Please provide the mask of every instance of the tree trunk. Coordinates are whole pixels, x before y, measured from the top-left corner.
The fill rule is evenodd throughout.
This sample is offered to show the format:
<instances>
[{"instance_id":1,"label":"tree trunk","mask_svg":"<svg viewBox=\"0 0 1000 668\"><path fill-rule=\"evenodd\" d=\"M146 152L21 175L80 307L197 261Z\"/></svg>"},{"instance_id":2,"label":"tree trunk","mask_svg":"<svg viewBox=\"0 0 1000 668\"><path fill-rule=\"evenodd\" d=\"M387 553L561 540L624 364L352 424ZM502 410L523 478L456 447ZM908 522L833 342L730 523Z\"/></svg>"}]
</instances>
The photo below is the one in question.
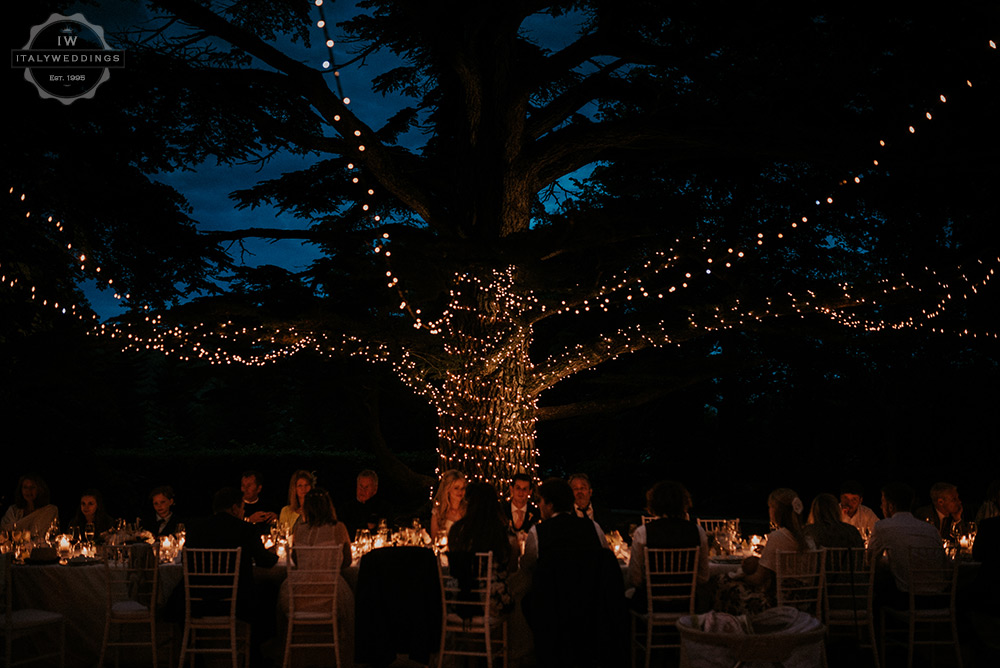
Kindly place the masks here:
<instances>
[{"instance_id":1,"label":"tree trunk","mask_svg":"<svg viewBox=\"0 0 1000 668\"><path fill-rule=\"evenodd\" d=\"M535 425L536 421L536 398L527 392L532 368L529 353L532 328L521 320L518 300L512 296L513 272L491 272L484 281L469 275L462 278L453 293L450 318L445 326L449 352L463 367L447 374L436 406L439 418L439 473L449 469L460 469L471 479L493 483L501 491L516 471L536 475Z\"/></svg>"}]
</instances>

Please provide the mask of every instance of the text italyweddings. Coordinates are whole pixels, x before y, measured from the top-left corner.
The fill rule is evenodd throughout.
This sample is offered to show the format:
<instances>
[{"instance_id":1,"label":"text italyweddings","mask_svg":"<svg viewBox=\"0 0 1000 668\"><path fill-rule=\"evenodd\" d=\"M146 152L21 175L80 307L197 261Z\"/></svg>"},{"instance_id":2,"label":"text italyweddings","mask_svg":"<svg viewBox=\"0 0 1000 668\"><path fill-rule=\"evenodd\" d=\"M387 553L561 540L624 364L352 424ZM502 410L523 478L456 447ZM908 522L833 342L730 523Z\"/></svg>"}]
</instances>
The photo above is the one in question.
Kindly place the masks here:
<instances>
[{"instance_id":1,"label":"text italyweddings","mask_svg":"<svg viewBox=\"0 0 1000 668\"><path fill-rule=\"evenodd\" d=\"M30 52L14 52L15 65L39 67L52 66L64 67L71 66L119 66L123 64L124 52L116 51L72 52L50 51L46 52L37 50Z\"/></svg>"}]
</instances>

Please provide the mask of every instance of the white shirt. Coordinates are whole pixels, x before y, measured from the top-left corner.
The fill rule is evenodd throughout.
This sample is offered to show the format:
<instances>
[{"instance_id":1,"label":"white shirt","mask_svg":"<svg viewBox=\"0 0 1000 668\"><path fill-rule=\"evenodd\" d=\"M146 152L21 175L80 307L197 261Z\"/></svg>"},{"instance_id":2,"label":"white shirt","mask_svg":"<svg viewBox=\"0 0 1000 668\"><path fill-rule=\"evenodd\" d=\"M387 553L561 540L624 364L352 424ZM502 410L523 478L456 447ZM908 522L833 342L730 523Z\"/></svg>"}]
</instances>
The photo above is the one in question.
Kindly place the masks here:
<instances>
[{"instance_id":1,"label":"white shirt","mask_svg":"<svg viewBox=\"0 0 1000 668\"><path fill-rule=\"evenodd\" d=\"M777 572L778 552L799 552L800 546L789 529L783 527L767 535L767 541L761 553L759 565L775 573ZM808 549L816 549L815 543L811 537L806 536L805 539Z\"/></svg>"},{"instance_id":2,"label":"white shirt","mask_svg":"<svg viewBox=\"0 0 1000 668\"><path fill-rule=\"evenodd\" d=\"M853 517L849 517L846 513L842 513L842 520L846 523L850 524L859 530L864 537L866 529L870 533L874 527L875 523L879 521L877 516L873 510L861 504Z\"/></svg>"},{"instance_id":3,"label":"white shirt","mask_svg":"<svg viewBox=\"0 0 1000 668\"><path fill-rule=\"evenodd\" d=\"M890 517L876 522L869 541L868 552L870 558L879 558L883 552L889 552L889 565L899 591L908 591L909 566L909 547L939 548L944 555L942 540L938 531L933 525L917 518L910 512L897 512Z\"/></svg>"}]
</instances>

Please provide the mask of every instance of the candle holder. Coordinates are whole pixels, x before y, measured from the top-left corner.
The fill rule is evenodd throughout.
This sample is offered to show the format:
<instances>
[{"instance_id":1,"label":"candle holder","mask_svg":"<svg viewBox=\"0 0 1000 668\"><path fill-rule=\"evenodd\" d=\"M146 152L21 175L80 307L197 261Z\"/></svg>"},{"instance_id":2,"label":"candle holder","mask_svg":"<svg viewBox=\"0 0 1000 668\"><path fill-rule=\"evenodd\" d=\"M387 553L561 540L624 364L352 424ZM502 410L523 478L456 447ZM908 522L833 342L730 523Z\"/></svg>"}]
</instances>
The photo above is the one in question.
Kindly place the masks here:
<instances>
[{"instance_id":1,"label":"candle holder","mask_svg":"<svg viewBox=\"0 0 1000 668\"><path fill-rule=\"evenodd\" d=\"M53 542L54 542L59 559L60 564L65 565L67 564L70 557L72 556L73 548L72 536L67 534L61 534L54 537Z\"/></svg>"}]
</instances>

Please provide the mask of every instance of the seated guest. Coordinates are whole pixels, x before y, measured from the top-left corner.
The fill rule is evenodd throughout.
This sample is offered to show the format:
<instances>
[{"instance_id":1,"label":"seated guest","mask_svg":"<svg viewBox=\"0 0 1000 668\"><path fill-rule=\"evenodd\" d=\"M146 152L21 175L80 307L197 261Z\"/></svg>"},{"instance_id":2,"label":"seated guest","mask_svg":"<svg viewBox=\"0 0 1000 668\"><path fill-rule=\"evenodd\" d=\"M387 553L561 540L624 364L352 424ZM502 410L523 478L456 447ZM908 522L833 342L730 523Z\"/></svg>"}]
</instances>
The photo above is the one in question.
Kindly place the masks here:
<instances>
[{"instance_id":1,"label":"seated guest","mask_svg":"<svg viewBox=\"0 0 1000 668\"><path fill-rule=\"evenodd\" d=\"M859 482L853 481L847 481L840 486L840 504L842 515L842 521L854 526L864 536L869 535L878 518L874 511L863 504L863 489Z\"/></svg>"},{"instance_id":2,"label":"seated guest","mask_svg":"<svg viewBox=\"0 0 1000 668\"><path fill-rule=\"evenodd\" d=\"M541 521L529 530L521 566L530 576L530 588L522 603L525 617L533 634L539 666L628 665L628 618L621 571L613 552L609 550L602 529L592 519L576 516L573 491L565 480L549 479L539 487Z\"/></svg>"},{"instance_id":3,"label":"seated guest","mask_svg":"<svg viewBox=\"0 0 1000 668\"><path fill-rule=\"evenodd\" d=\"M262 535L268 533L272 522L277 521L278 516L275 512L265 509L264 505L260 498L260 494L263 487L263 480L260 472L253 470L248 470L241 475L241 488L245 520L254 525Z\"/></svg>"},{"instance_id":4,"label":"seated guest","mask_svg":"<svg viewBox=\"0 0 1000 668\"><path fill-rule=\"evenodd\" d=\"M911 487L903 483L891 483L882 488L882 510L885 518L876 523L868 543L868 559L879 559L884 553L888 553L889 575L883 570L876 570L875 600L877 607L884 605L904 608L908 606L909 548L938 548L944 556L942 541L938 530L932 525L915 517L911 511L915 495Z\"/></svg>"},{"instance_id":5,"label":"seated guest","mask_svg":"<svg viewBox=\"0 0 1000 668\"><path fill-rule=\"evenodd\" d=\"M81 537L85 534L88 525L92 525L92 530L96 539L111 529L113 524L113 518L106 512L101 493L95 489L88 489L83 492L80 499L80 506L79 510L68 526L69 531Z\"/></svg>"},{"instance_id":6,"label":"seated guest","mask_svg":"<svg viewBox=\"0 0 1000 668\"><path fill-rule=\"evenodd\" d=\"M608 548L607 540L602 529L595 521L580 517L574 512L573 489L564 480L552 478L539 487L541 521L532 526L528 533L523 554L520 560L520 567L530 572L534 567L543 548L549 544L554 549L588 549L593 547Z\"/></svg>"},{"instance_id":7,"label":"seated guest","mask_svg":"<svg viewBox=\"0 0 1000 668\"><path fill-rule=\"evenodd\" d=\"M281 509L279 517L279 524L285 531L292 532L296 523L302 519L304 512L302 508L305 496L316 484L316 479L313 473L303 470L298 470L292 474L289 485L288 496L288 504Z\"/></svg>"},{"instance_id":8,"label":"seated guest","mask_svg":"<svg viewBox=\"0 0 1000 668\"><path fill-rule=\"evenodd\" d=\"M985 501L980 507L976 514L975 522L978 524L988 518L1000 516L1000 479L992 481L987 489Z\"/></svg>"},{"instance_id":9,"label":"seated guest","mask_svg":"<svg viewBox=\"0 0 1000 668\"><path fill-rule=\"evenodd\" d=\"M151 491L149 497L152 503L155 513L147 526L149 531L158 537L175 534L181 521L179 517L174 511L175 496L172 486L164 485L155 488Z\"/></svg>"},{"instance_id":10,"label":"seated guest","mask_svg":"<svg viewBox=\"0 0 1000 668\"><path fill-rule=\"evenodd\" d=\"M646 591L645 548L670 549L699 547L696 579L701 586L709 582L709 551L707 535L701 526L689 517L692 500L689 492L681 483L673 481L660 481L647 491L647 512L657 518L637 528L633 534L626 586L636 588L631 600L633 608L644 612L647 608Z\"/></svg>"},{"instance_id":11,"label":"seated guest","mask_svg":"<svg viewBox=\"0 0 1000 668\"><path fill-rule=\"evenodd\" d=\"M56 506L50 503L50 494L48 486L41 477L33 474L25 474L19 478L15 491L15 501L7 510L0 522L0 530L18 530L30 532L32 537L44 537L53 522L58 520L58 510Z\"/></svg>"},{"instance_id":12,"label":"seated guest","mask_svg":"<svg viewBox=\"0 0 1000 668\"><path fill-rule=\"evenodd\" d=\"M597 522L605 532L611 531L613 526L610 511L600 503L595 503L593 499L593 491L589 477L584 473L575 473L569 477L568 481L574 495L574 511L578 517L586 517Z\"/></svg>"},{"instance_id":13,"label":"seated guest","mask_svg":"<svg viewBox=\"0 0 1000 668\"><path fill-rule=\"evenodd\" d=\"M343 505L339 516L346 525L349 536L355 536L360 529L375 530L382 520L388 520L390 513L390 507L378 493L378 476L374 471L367 469L360 472L356 479L355 497Z\"/></svg>"},{"instance_id":14,"label":"seated guest","mask_svg":"<svg viewBox=\"0 0 1000 668\"><path fill-rule=\"evenodd\" d=\"M306 547L341 546L341 550L332 555L329 562L308 562L318 556L293 550L292 558L299 566L313 570L320 569L332 571L350 567L352 560L351 543L345 524L339 521L329 495L324 489L317 487L307 492L302 502L303 519L295 524L293 545L297 548ZM354 653L354 594L341 574L337 581L336 594L337 598L339 643L338 649L343 665L352 665ZM333 593L332 578L329 585L312 585L309 597L304 601L297 601L297 612L329 611ZM282 611L287 615L289 611L289 600L288 581L284 580L279 591L279 604ZM321 588L325 588L330 594L326 601L314 597L325 593Z\"/></svg>"},{"instance_id":15,"label":"seated guest","mask_svg":"<svg viewBox=\"0 0 1000 668\"><path fill-rule=\"evenodd\" d=\"M295 525L293 545L302 546L319 546L342 545L341 567L347 568L352 562L351 540L344 523L339 521L328 492L321 488L314 488L305 495L303 502L303 520Z\"/></svg>"},{"instance_id":16,"label":"seated guest","mask_svg":"<svg viewBox=\"0 0 1000 668\"><path fill-rule=\"evenodd\" d=\"M930 523L938 530L940 538L951 540L954 531L960 534L968 533L968 524L967 519L963 517L963 508L956 485L945 482L934 483L930 490L931 505L922 507L917 513L917 517Z\"/></svg>"},{"instance_id":17,"label":"seated guest","mask_svg":"<svg viewBox=\"0 0 1000 668\"><path fill-rule=\"evenodd\" d=\"M981 564L976 577L975 586L971 588L973 592L973 605L980 612L996 618L1000 618L1000 516L987 517L978 525L976 539L973 545L973 559Z\"/></svg>"},{"instance_id":18,"label":"seated guest","mask_svg":"<svg viewBox=\"0 0 1000 668\"><path fill-rule=\"evenodd\" d=\"M475 577L476 553L493 552L493 584L490 603L491 617L498 618L506 616L511 611L512 599L507 587L507 575L516 568L517 553L508 533L506 523L502 517L496 491L492 485L485 483L471 483L467 486L465 495L466 509L465 515L453 524L448 535L448 551L450 572L459 582L461 587L473 588Z\"/></svg>"},{"instance_id":19,"label":"seated guest","mask_svg":"<svg viewBox=\"0 0 1000 668\"><path fill-rule=\"evenodd\" d=\"M715 609L733 614L756 613L775 604L776 598L776 578L779 551L802 552L816 548L814 541L803 533L801 517L803 506L796 492L787 488L778 488L767 497L771 525L779 527L767 535L767 540L760 557L746 557L741 566L742 580L721 583L715 601Z\"/></svg>"},{"instance_id":20,"label":"seated guest","mask_svg":"<svg viewBox=\"0 0 1000 668\"><path fill-rule=\"evenodd\" d=\"M521 532L526 533L539 519L538 509L530 501L532 489L532 479L527 473L517 473L512 478L509 489L509 502L502 504L503 514L507 521L511 532L516 533Z\"/></svg>"},{"instance_id":21,"label":"seated guest","mask_svg":"<svg viewBox=\"0 0 1000 668\"><path fill-rule=\"evenodd\" d=\"M465 510L465 493L467 482L465 475L460 471L452 469L444 472L441 477L437 491L434 497L430 523L430 532L432 537L436 539L442 535L446 536L452 525L464 516Z\"/></svg>"},{"instance_id":22,"label":"seated guest","mask_svg":"<svg viewBox=\"0 0 1000 668\"><path fill-rule=\"evenodd\" d=\"M817 547L828 548L861 548L865 547L863 537L856 527L842 520L843 515L841 503L833 495L824 493L817 496L813 501L811 506L807 524L803 529L803 533L815 543Z\"/></svg>"},{"instance_id":23,"label":"seated guest","mask_svg":"<svg viewBox=\"0 0 1000 668\"><path fill-rule=\"evenodd\" d=\"M257 531L243 520L242 494L234 488L225 488L214 493L212 505L213 513L210 517L190 521L187 527L185 548L231 549L241 547L240 571L237 586L237 598L236 611L237 617L245 621L252 621L255 608L254 577L254 566L273 567L278 560L277 555L264 548Z\"/></svg>"}]
</instances>

